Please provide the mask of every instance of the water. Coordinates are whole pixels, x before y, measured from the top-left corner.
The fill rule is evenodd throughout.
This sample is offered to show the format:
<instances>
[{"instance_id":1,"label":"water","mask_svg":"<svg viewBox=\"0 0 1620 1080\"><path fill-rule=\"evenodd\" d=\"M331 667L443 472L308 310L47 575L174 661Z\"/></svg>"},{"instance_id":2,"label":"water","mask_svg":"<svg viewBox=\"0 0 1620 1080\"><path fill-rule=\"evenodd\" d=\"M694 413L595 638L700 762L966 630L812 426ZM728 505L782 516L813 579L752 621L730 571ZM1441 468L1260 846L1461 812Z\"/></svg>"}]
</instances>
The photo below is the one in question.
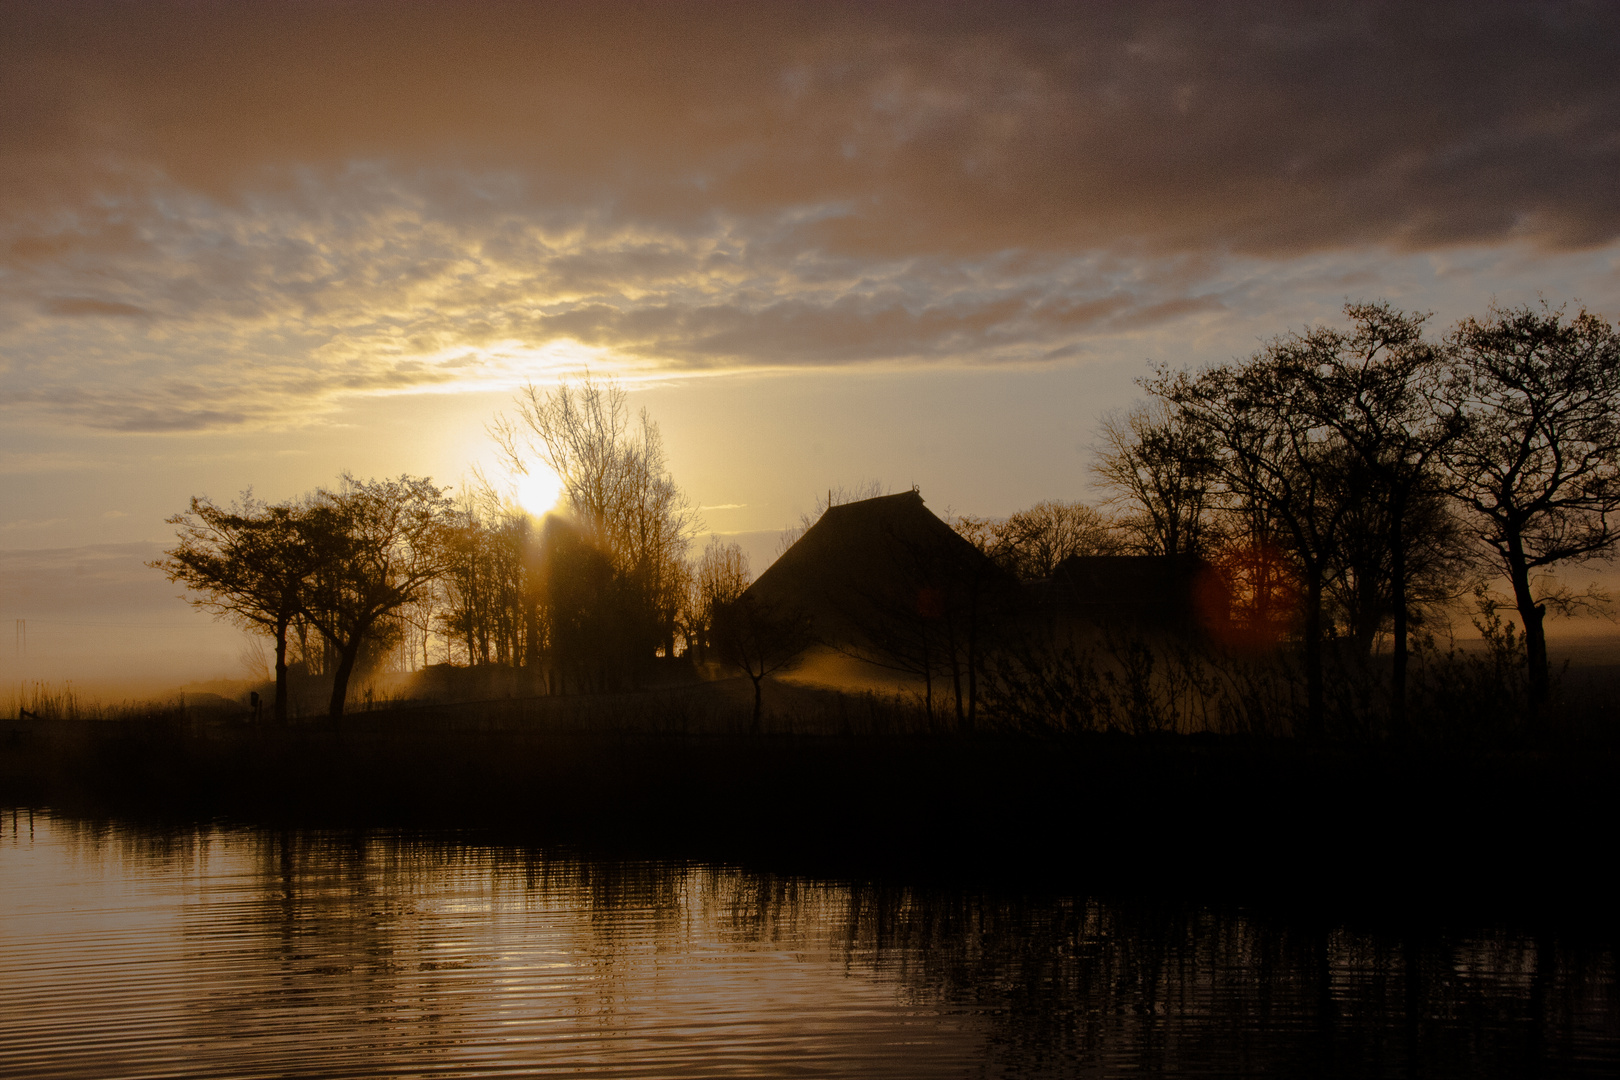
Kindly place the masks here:
<instances>
[{"instance_id":1,"label":"water","mask_svg":"<svg viewBox=\"0 0 1620 1080\"><path fill-rule=\"evenodd\" d=\"M1610 943L1486 927L1389 931L1190 904L811 881L700 866L582 860L436 838L209 829L163 832L66 820L22 810L0 821L0 1077L479 1077L491 1075L945 1077L964 1076L1610 1076L1620 1072L1620 998Z\"/></svg>"}]
</instances>

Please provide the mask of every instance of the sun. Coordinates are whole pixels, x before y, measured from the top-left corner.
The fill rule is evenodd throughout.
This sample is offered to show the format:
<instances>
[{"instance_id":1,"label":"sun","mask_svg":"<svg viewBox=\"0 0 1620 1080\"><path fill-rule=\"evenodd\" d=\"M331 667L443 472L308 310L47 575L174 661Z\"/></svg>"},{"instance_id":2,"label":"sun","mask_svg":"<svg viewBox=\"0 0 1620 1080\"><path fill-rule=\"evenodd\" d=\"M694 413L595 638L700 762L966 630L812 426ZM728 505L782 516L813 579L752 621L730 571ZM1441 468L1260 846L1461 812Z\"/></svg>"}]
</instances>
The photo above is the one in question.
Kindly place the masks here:
<instances>
[{"instance_id":1,"label":"sun","mask_svg":"<svg viewBox=\"0 0 1620 1080\"><path fill-rule=\"evenodd\" d=\"M562 484L554 474L541 467L531 467L530 473L515 477L515 494L517 503L532 516L541 517L554 509L562 493Z\"/></svg>"}]
</instances>

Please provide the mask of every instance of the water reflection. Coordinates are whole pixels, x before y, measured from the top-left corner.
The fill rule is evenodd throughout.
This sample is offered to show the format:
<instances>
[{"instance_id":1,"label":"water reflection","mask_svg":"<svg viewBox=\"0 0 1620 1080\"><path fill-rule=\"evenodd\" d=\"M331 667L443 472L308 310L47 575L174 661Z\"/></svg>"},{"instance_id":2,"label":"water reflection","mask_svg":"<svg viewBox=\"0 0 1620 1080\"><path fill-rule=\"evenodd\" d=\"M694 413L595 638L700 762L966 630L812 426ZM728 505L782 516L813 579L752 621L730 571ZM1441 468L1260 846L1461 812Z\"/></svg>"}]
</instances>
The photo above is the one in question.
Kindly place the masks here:
<instances>
[{"instance_id":1,"label":"water reflection","mask_svg":"<svg viewBox=\"0 0 1620 1080\"><path fill-rule=\"evenodd\" d=\"M422 837L207 829L159 832L40 818L30 838L25 811L0 838L0 980L13 1004L0 1046L0 1073L9 1076L457 1076L555 1071L618 1076L1069 1076L1141 1071L1180 1075L1612 1075L1619 1064L1615 953L1608 944L1477 929L1395 934L1186 905L824 883L700 866L585 860Z\"/></svg>"}]
</instances>

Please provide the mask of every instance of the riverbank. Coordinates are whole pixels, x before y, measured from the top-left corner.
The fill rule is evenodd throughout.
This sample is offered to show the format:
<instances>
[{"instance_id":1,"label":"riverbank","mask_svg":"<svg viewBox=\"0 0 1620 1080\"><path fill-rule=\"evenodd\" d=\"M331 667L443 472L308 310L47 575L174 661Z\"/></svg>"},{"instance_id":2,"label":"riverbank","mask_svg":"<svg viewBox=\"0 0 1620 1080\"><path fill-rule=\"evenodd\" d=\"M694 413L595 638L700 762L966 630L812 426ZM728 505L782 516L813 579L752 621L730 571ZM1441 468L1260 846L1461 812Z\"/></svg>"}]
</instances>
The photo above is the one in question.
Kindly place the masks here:
<instances>
[{"instance_id":1,"label":"riverbank","mask_svg":"<svg viewBox=\"0 0 1620 1080\"><path fill-rule=\"evenodd\" d=\"M845 730L749 732L743 716L696 708L650 708L623 724L624 704L579 698L566 705L509 702L482 708L400 709L358 714L337 725L268 726L168 714L136 719L8 725L0 740L0 805L49 807L79 816L237 822L268 827L469 830L508 840L679 857L783 864L834 876L964 874L1106 881L1133 888L1413 899L1426 892L1453 902L1502 904L1593 903L1620 816L1612 796L1618 761L1613 748L1455 750L1321 745L1250 737L1077 735L1045 739L993 734L928 734L908 712L885 713L868 700L864 728L854 724L861 702L848 702Z\"/></svg>"}]
</instances>

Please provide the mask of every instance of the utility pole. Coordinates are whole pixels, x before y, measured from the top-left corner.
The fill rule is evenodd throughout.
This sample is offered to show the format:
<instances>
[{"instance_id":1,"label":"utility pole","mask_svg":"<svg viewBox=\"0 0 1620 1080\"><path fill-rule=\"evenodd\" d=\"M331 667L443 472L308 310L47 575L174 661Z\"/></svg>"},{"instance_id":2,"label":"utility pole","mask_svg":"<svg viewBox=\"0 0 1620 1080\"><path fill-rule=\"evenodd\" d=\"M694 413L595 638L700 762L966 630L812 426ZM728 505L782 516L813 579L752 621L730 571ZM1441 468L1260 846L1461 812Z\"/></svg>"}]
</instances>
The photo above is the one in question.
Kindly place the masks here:
<instances>
[{"instance_id":1,"label":"utility pole","mask_svg":"<svg viewBox=\"0 0 1620 1080\"><path fill-rule=\"evenodd\" d=\"M15 644L16 658L20 660L26 658L26 619L16 619L15 624L16 639Z\"/></svg>"}]
</instances>

